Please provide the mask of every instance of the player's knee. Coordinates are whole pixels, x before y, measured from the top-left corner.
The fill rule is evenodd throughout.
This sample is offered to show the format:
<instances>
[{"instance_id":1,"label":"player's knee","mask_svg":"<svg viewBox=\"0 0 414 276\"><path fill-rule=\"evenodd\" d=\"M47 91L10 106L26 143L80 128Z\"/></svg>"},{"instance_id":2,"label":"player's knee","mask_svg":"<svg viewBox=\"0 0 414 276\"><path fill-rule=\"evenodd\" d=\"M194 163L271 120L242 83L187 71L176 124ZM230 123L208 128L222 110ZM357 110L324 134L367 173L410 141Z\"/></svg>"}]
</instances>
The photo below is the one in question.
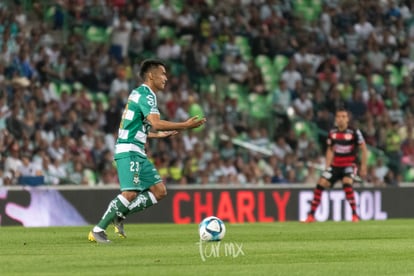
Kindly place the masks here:
<instances>
[{"instance_id":1,"label":"player's knee","mask_svg":"<svg viewBox=\"0 0 414 276\"><path fill-rule=\"evenodd\" d=\"M167 191L165 187L164 188L164 189L160 191L160 194L159 192L157 200L160 200L166 197L167 195Z\"/></svg>"},{"instance_id":2,"label":"player's knee","mask_svg":"<svg viewBox=\"0 0 414 276\"><path fill-rule=\"evenodd\" d=\"M133 191L123 191L122 194L122 196L130 202L134 200L137 196L137 192Z\"/></svg>"},{"instance_id":3,"label":"player's knee","mask_svg":"<svg viewBox=\"0 0 414 276\"><path fill-rule=\"evenodd\" d=\"M154 195L155 197L158 201L166 197L167 195L167 190L165 185L163 184L165 183L160 183L152 187L151 191Z\"/></svg>"},{"instance_id":4,"label":"player's knee","mask_svg":"<svg viewBox=\"0 0 414 276\"><path fill-rule=\"evenodd\" d=\"M352 186L353 182L353 179L348 177L344 177L346 178L343 178L342 183L343 181L343 186L348 185Z\"/></svg>"},{"instance_id":5,"label":"player's knee","mask_svg":"<svg viewBox=\"0 0 414 276\"><path fill-rule=\"evenodd\" d=\"M318 182L319 185L325 188L329 188L330 186L329 180L328 182L325 178L320 178L320 180Z\"/></svg>"}]
</instances>

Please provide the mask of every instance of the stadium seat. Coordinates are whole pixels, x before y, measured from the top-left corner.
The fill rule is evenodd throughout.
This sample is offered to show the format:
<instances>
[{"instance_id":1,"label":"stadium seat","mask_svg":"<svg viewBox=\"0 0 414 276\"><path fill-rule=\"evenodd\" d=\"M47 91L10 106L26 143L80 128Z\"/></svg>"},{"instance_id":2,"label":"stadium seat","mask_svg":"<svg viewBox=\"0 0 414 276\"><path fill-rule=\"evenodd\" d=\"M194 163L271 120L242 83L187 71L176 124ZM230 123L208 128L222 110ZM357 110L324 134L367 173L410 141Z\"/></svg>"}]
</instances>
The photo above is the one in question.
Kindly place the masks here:
<instances>
[{"instance_id":1,"label":"stadium seat","mask_svg":"<svg viewBox=\"0 0 414 276\"><path fill-rule=\"evenodd\" d=\"M86 39L90 42L94 42L98 43L107 42L111 33L112 29L110 28L104 28L96 26L89 26L86 31L85 35Z\"/></svg>"},{"instance_id":2,"label":"stadium seat","mask_svg":"<svg viewBox=\"0 0 414 276\"><path fill-rule=\"evenodd\" d=\"M263 66L272 66L272 63L269 57L265 55L258 55L257 57L256 55L255 62L256 66L260 67L261 68Z\"/></svg>"},{"instance_id":3,"label":"stadium seat","mask_svg":"<svg viewBox=\"0 0 414 276\"><path fill-rule=\"evenodd\" d=\"M372 76L372 80L373 84L377 86L378 85L382 85L383 83L383 77L379 74L373 74Z\"/></svg>"},{"instance_id":4,"label":"stadium seat","mask_svg":"<svg viewBox=\"0 0 414 276\"><path fill-rule=\"evenodd\" d=\"M276 55L273 62L274 68L276 72L277 73L281 73L284 69L288 63L289 62L289 58L283 55Z\"/></svg>"},{"instance_id":5,"label":"stadium seat","mask_svg":"<svg viewBox=\"0 0 414 276\"><path fill-rule=\"evenodd\" d=\"M241 85L234 83L229 83L227 87L226 95L233 99L237 99L237 106L240 112L241 111L247 111L249 108L249 104L247 98L247 90Z\"/></svg>"},{"instance_id":6,"label":"stadium seat","mask_svg":"<svg viewBox=\"0 0 414 276\"><path fill-rule=\"evenodd\" d=\"M59 94L58 92L59 96L63 91L66 91L70 93L72 92L72 86L66 83L62 83L64 82L60 83L59 88Z\"/></svg>"},{"instance_id":7,"label":"stadium seat","mask_svg":"<svg viewBox=\"0 0 414 276\"><path fill-rule=\"evenodd\" d=\"M278 80L278 78L276 74L275 74L273 70L264 74L263 77L265 85L267 91L272 91L276 88Z\"/></svg>"},{"instance_id":8,"label":"stadium seat","mask_svg":"<svg viewBox=\"0 0 414 276\"><path fill-rule=\"evenodd\" d=\"M315 135L313 131L312 132L312 128L309 123L303 120L299 120L295 122L294 125L293 125L296 136L298 136L303 132L305 132L308 137L315 137Z\"/></svg>"},{"instance_id":9,"label":"stadium seat","mask_svg":"<svg viewBox=\"0 0 414 276\"><path fill-rule=\"evenodd\" d=\"M184 5L184 1L182 0L171 0L171 3L174 8L176 12L180 12L182 9ZM165 1L161 0L151 0L150 3L152 9L157 10L158 10L161 5Z\"/></svg>"},{"instance_id":10,"label":"stadium seat","mask_svg":"<svg viewBox=\"0 0 414 276\"><path fill-rule=\"evenodd\" d=\"M96 172L92 171L94 170L89 169L85 169L84 172L84 176L85 176L89 186L93 186L95 185L97 181L97 177Z\"/></svg>"},{"instance_id":11,"label":"stadium seat","mask_svg":"<svg viewBox=\"0 0 414 276\"><path fill-rule=\"evenodd\" d=\"M221 63L220 59L218 55L214 53L211 53L208 57L208 68L214 72L220 69L221 65Z\"/></svg>"},{"instance_id":12,"label":"stadium seat","mask_svg":"<svg viewBox=\"0 0 414 276\"><path fill-rule=\"evenodd\" d=\"M168 26L161 26L158 30L158 38L162 39L173 38L175 37L175 32L173 28Z\"/></svg>"},{"instance_id":13,"label":"stadium seat","mask_svg":"<svg viewBox=\"0 0 414 276\"><path fill-rule=\"evenodd\" d=\"M250 115L255 119L265 119L269 117L271 113L270 112L270 107L267 103L266 98L266 96L254 93L250 93L248 97L248 101L250 108Z\"/></svg>"},{"instance_id":14,"label":"stadium seat","mask_svg":"<svg viewBox=\"0 0 414 276\"><path fill-rule=\"evenodd\" d=\"M45 10L44 16L44 20L47 22L52 21L56 11L56 7L53 5L49 7Z\"/></svg>"},{"instance_id":15,"label":"stadium seat","mask_svg":"<svg viewBox=\"0 0 414 276\"><path fill-rule=\"evenodd\" d=\"M244 60L249 60L252 58L251 54L251 50L248 39L246 37L242 36L236 36L235 41L236 44L239 48L242 56Z\"/></svg>"},{"instance_id":16,"label":"stadium seat","mask_svg":"<svg viewBox=\"0 0 414 276\"><path fill-rule=\"evenodd\" d=\"M389 74L390 72L390 81L393 86L397 86L401 84L402 82L402 77L401 73L396 66L392 65L393 64L389 64L386 66L386 70Z\"/></svg>"},{"instance_id":17,"label":"stadium seat","mask_svg":"<svg viewBox=\"0 0 414 276\"><path fill-rule=\"evenodd\" d=\"M404 182L412 182L410 183L414 182L414 168L410 167L407 167L404 172L403 177Z\"/></svg>"}]
</instances>

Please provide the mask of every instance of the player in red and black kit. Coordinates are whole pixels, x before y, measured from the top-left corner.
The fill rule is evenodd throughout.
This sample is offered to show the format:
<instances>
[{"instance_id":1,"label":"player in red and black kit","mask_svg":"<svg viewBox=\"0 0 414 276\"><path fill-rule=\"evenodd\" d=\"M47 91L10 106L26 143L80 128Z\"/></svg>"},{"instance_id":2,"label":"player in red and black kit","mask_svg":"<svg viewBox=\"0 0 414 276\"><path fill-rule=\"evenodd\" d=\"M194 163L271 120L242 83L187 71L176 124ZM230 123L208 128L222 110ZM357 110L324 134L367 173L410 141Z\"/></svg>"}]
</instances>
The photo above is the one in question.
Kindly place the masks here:
<instances>
[{"instance_id":1,"label":"player in red and black kit","mask_svg":"<svg viewBox=\"0 0 414 276\"><path fill-rule=\"evenodd\" d=\"M346 198L350 205L353 213L352 222L358 222L359 218L356 211L356 206L353 187L352 187L354 175L356 171L356 165L358 150L361 150L361 158L360 175L362 178L366 176L367 172L366 159L367 161L367 148L362 133L357 129L352 128L348 125L349 121L348 111L343 108L337 109L335 119L336 127L329 132L327 143L328 147L326 153L326 165L325 170L322 174L314 191L314 197L311 205L311 209L305 222L310 223L315 221L314 214L320 203L322 193L325 188L331 188L338 180L342 181Z\"/></svg>"}]
</instances>

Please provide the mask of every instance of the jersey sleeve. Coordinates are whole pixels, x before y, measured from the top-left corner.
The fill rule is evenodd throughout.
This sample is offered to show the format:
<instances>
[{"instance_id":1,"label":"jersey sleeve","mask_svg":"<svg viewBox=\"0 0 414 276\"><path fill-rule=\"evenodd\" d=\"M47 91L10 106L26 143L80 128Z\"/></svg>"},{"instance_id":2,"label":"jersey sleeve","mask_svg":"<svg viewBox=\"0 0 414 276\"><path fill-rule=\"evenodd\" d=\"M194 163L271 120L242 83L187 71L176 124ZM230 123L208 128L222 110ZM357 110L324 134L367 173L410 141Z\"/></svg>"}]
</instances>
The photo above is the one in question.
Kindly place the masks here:
<instances>
[{"instance_id":1,"label":"jersey sleeve","mask_svg":"<svg viewBox=\"0 0 414 276\"><path fill-rule=\"evenodd\" d=\"M157 100L155 95L151 93L149 93L144 97L140 97L139 104L143 115L146 117L150 114L160 114L160 113L157 106Z\"/></svg>"},{"instance_id":2,"label":"jersey sleeve","mask_svg":"<svg viewBox=\"0 0 414 276\"><path fill-rule=\"evenodd\" d=\"M333 142L332 137L332 132L331 130L328 134L328 136L326 142L326 143L328 147L332 146Z\"/></svg>"},{"instance_id":3,"label":"jersey sleeve","mask_svg":"<svg viewBox=\"0 0 414 276\"><path fill-rule=\"evenodd\" d=\"M357 142L359 145L364 144L365 144L365 140L363 136L361 131L358 129L357 128L356 133Z\"/></svg>"}]
</instances>

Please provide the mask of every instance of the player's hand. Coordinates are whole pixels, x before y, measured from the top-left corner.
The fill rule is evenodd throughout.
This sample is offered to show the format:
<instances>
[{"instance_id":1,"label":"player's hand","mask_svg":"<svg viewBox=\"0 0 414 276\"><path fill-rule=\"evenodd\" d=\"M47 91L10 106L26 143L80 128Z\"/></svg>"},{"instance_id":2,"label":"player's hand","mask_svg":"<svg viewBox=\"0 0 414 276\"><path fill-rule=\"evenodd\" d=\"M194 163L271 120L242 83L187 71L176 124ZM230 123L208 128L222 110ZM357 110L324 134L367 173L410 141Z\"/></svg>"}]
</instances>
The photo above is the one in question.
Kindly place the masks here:
<instances>
[{"instance_id":1,"label":"player's hand","mask_svg":"<svg viewBox=\"0 0 414 276\"><path fill-rule=\"evenodd\" d=\"M196 128L202 125L206 122L206 118L203 118L199 119L198 116L196 116L189 118L186 122L187 128Z\"/></svg>"},{"instance_id":2,"label":"player's hand","mask_svg":"<svg viewBox=\"0 0 414 276\"><path fill-rule=\"evenodd\" d=\"M164 138L176 135L177 133L178 135L178 131L174 130L172 131L161 131L157 132L157 137L160 138Z\"/></svg>"},{"instance_id":3,"label":"player's hand","mask_svg":"<svg viewBox=\"0 0 414 276\"><path fill-rule=\"evenodd\" d=\"M367 175L367 168L368 167L364 166L360 168L359 174L361 178L365 178Z\"/></svg>"}]
</instances>

